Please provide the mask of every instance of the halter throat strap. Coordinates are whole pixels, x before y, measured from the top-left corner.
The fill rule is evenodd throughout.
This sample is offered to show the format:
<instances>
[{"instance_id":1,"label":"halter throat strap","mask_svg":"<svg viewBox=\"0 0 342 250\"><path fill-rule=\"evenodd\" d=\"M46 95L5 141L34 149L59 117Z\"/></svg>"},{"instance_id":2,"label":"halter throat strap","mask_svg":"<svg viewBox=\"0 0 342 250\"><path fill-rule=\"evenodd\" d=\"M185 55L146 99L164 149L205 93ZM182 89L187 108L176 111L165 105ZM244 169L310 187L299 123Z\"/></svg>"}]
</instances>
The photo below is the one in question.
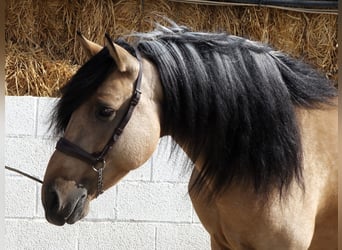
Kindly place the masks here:
<instances>
[{"instance_id":1,"label":"halter throat strap","mask_svg":"<svg viewBox=\"0 0 342 250\"><path fill-rule=\"evenodd\" d=\"M65 154L83 161L91 165L92 167L99 175L97 196L103 192L102 187L103 183L103 179L102 172L105 166L105 157L109 151L118 140L123 132L125 127L129 121L133 113L135 107L138 103L140 99L141 93L142 67L141 56L139 50L135 49L136 56L139 63L139 70L137 78L134 84L134 88L130 103L128 108L117 127L115 128L113 133L104 147L101 152L97 153L90 153L63 137L59 139L56 145L56 149L61 152ZM101 165L98 167L96 166Z\"/></svg>"}]
</instances>

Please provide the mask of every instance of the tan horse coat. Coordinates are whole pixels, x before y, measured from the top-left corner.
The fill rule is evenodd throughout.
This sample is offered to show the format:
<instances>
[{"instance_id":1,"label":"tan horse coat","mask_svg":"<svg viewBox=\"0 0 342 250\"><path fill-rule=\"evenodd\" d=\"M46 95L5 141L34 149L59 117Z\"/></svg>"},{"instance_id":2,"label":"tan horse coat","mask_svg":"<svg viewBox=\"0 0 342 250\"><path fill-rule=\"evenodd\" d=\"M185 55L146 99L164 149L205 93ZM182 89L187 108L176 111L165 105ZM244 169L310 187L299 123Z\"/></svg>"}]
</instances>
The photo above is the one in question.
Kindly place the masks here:
<instances>
[{"instance_id":1,"label":"tan horse coat","mask_svg":"<svg viewBox=\"0 0 342 250\"><path fill-rule=\"evenodd\" d=\"M199 218L210 235L212 249L231 249L238 250L242 249L275 250L287 249L300 250L305 249L330 250L337 249L337 109L333 107L327 107L320 110L297 110L297 116L301 129L304 157L304 169L303 174L305 186L305 192L294 182L287 194L280 201L276 188L267 203L254 194L251 187L237 185L228 189L219 197L209 204L200 196L190 193L191 199ZM108 189L115 184L125 175L148 159L156 147L158 138L164 135L160 123L161 119L160 106L163 99L162 87L158 78L155 66L147 60L143 58L143 70L149 74L143 74L142 88L143 96L127 127L128 132L123 134L122 142L130 142L129 137L139 138L132 144L118 142L109 156L108 163L115 162L115 168L106 168L104 172L104 188ZM76 218L81 218L85 216L88 204L94 197L96 186L96 176L88 166L76 159L70 158L64 159L66 156L56 150L49 163L44 180L42 199L45 204L48 194L47 189L52 185L58 192L59 204L67 204L70 199L70 189L75 190L75 183L81 180L79 170L70 170L70 166L77 164L82 167L82 175L94 181L87 188L88 199L84 207L84 211ZM84 128L75 130L74 120L85 119L82 115L97 100L90 100L89 106L84 105L72 116L65 134L68 139L78 144L90 152L95 151L98 139L96 130L91 133ZM123 101L115 97L119 91L114 88L126 88L125 93L131 93L131 85L115 82L115 74L121 74L125 72L115 72L98 90L96 95L102 102L109 103L115 108L115 101ZM134 69L138 61L117 45L117 50L110 53L124 71L126 66L130 65ZM90 55L97 53L102 47L82 38L81 42ZM190 186L201 167L201 161L197 161L190 180ZM131 82L136 78L137 70L132 74L126 74L126 80ZM110 137L110 132L102 132L101 137ZM145 135L135 134L140 131L146 131ZM144 148L145 156L138 155ZM60 167L63 167L63 177L60 173ZM149 145L145 145L147 140L152 141ZM206 190L211 190L209 185ZM128 157L131 161L127 162Z\"/></svg>"}]
</instances>

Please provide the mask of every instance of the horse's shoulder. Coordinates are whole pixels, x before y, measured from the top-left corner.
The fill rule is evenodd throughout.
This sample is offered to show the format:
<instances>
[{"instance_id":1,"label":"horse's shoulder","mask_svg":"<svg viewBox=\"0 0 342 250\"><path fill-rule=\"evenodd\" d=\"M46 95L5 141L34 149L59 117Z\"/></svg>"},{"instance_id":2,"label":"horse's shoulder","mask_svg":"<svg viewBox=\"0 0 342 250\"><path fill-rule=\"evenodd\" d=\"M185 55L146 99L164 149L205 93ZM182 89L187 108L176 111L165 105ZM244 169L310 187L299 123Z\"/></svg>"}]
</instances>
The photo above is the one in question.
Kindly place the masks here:
<instances>
[{"instance_id":1,"label":"horse's shoulder","mask_svg":"<svg viewBox=\"0 0 342 250\"><path fill-rule=\"evenodd\" d=\"M229 249L248 249L248 246L258 249L280 249L285 246L289 249L301 249L309 246L314 229L314 219L316 215L316 211L317 203L303 203L303 194L300 187L294 183L291 188L290 194L281 200L276 189L268 200L261 198L250 188L246 186L232 186L211 204L206 203L201 197L195 196L191 197L195 209L202 223L216 243L220 245L225 246Z\"/></svg>"}]
</instances>

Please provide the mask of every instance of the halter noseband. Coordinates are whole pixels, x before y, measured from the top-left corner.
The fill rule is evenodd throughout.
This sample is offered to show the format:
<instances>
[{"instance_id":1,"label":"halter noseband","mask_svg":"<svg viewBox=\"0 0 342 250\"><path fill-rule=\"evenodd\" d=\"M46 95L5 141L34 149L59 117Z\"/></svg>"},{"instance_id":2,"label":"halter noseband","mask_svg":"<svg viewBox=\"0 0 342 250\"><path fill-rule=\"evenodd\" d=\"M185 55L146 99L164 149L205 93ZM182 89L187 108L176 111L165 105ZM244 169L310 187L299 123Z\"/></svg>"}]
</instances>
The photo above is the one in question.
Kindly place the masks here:
<instances>
[{"instance_id":1,"label":"halter noseband","mask_svg":"<svg viewBox=\"0 0 342 250\"><path fill-rule=\"evenodd\" d=\"M134 89L133 94L130 101L130 104L125 114L118 125L115 129L112 135L100 153L89 153L77 145L71 142L63 137L60 138L56 145L56 149L72 157L77 158L85 162L89 163L94 171L98 173L98 177L97 190L96 197L103 193L103 171L106 164L105 157L109 151L119 138L130 119L133 113L135 107L138 103L140 99L141 93L140 86L141 88L142 70L142 65L140 52L136 48L135 50L136 56L138 60L139 64L139 70L137 78L134 84ZM98 167L96 166L101 165Z\"/></svg>"}]
</instances>

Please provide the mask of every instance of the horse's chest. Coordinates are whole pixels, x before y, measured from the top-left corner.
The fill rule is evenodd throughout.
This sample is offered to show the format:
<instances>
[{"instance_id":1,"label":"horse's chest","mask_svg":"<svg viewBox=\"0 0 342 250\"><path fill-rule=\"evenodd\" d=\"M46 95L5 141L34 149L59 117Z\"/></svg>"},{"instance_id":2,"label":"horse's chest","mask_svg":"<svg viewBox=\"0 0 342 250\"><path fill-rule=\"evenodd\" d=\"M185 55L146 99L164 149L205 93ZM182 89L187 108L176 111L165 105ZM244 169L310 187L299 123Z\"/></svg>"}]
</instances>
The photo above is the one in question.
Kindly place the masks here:
<instances>
[{"instance_id":1,"label":"horse's chest","mask_svg":"<svg viewBox=\"0 0 342 250\"><path fill-rule=\"evenodd\" d=\"M253 249L249 245L250 240L248 239L254 229L253 223L255 212L249 210L247 204L244 204L239 200L234 199L234 197L227 196L227 199L221 203L213 202L212 204L208 204L203 197L189 193L195 210L201 222L210 235L212 244L212 249L229 249L240 250Z\"/></svg>"},{"instance_id":2,"label":"horse's chest","mask_svg":"<svg viewBox=\"0 0 342 250\"><path fill-rule=\"evenodd\" d=\"M247 214L243 216L237 212L240 210L232 211L232 206L225 206L221 207L216 204L210 205L204 203L192 197L193 205L196 212L201 222L210 235L212 243L212 249L233 249L240 250L252 249L249 245L247 238L251 231L251 223L249 215Z\"/></svg>"},{"instance_id":3,"label":"horse's chest","mask_svg":"<svg viewBox=\"0 0 342 250\"><path fill-rule=\"evenodd\" d=\"M283 207L275 201L270 204L266 204L245 189L236 187L224 193L221 198L209 204L205 200L202 195L190 195L195 210L200 220L205 228L209 233L211 238L212 250L221 249L246 250L253 249L273 250L292 249L307 249L311 241L313 230L313 222L314 210L304 207L302 201L293 199L290 206Z\"/></svg>"}]
</instances>

